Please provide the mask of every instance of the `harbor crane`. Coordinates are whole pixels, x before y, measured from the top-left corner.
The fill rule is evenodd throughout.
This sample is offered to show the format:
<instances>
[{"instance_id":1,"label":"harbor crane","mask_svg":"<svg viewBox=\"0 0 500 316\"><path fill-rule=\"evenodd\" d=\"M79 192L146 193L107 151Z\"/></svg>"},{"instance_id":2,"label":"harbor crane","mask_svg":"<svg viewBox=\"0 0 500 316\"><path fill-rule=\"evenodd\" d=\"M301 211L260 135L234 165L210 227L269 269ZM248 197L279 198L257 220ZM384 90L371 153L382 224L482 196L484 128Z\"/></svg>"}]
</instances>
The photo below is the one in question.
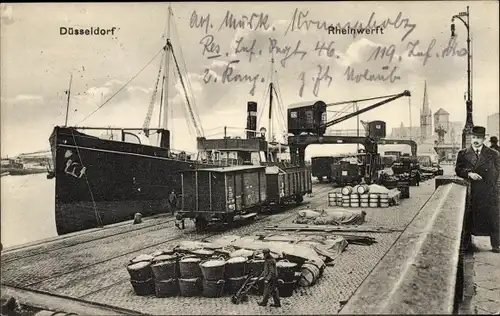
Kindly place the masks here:
<instances>
[{"instance_id":1,"label":"harbor crane","mask_svg":"<svg viewBox=\"0 0 500 316\"><path fill-rule=\"evenodd\" d=\"M407 144L412 147L412 154L415 155L417 146L416 142L409 140L382 140L385 136L385 122L383 128L378 127L379 131L374 134L370 126L382 121L367 122L366 125L370 131L366 137L356 136L325 136L326 128L340 123L354 117L372 110L403 97L411 97L410 91L406 90L398 94L372 98L339 102L327 104L322 101L318 101L312 104L296 106L291 106L288 110L288 132L293 135L288 137L288 141L292 163L298 164L304 167L305 163L305 150L308 145L315 144L363 144L365 148L366 156L364 164L365 166L365 181L370 183L375 175L377 166L378 152L378 144L383 143L389 144L392 143ZM326 116L326 108L330 106L358 102L374 100L385 98L385 99L367 107L332 120L327 121Z\"/></svg>"}]
</instances>

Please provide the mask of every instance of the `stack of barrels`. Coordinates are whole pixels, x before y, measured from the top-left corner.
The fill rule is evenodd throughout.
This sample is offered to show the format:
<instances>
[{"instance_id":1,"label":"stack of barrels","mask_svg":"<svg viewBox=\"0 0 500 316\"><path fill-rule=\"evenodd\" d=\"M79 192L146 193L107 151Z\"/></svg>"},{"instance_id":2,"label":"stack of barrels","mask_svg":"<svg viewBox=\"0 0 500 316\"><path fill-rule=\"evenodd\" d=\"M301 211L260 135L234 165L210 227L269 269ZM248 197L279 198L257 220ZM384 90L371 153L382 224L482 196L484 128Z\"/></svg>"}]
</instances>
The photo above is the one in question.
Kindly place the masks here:
<instances>
[{"instance_id":1,"label":"stack of barrels","mask_svg":"<svg viewBox=\"0 0 500 316\"><path fill-rule=\"evenodd\" d=\"M142 296L151 295L155 293L155 288L153 279L153 275L151 267L152 260L154 257L150 255L141 255L131 260L127 266L127 269L130 275L130 280L133 288L136 294Z\"/></svg>"},{"instance_id":2,"label":"stack of barrels","mask_svg":"<svg viewBox=\"0 0 500 316\"><path fill-rule=\"evenodd\" d=\"M213 298L222 296L224 291L225 281L225 273L226 261L222 258L213 258L205 261L200 264L201 269L203 277L203 296Z\"/></svg>"},{"instance_id":3,"label":"stack of barrels","mask_svg":"<svg viewBox=\"0 0 500 316\"><path fill-rule=\"evenodd\" d=\"M151 267L154 279L155 289L155 293L157 297L170 297L177 296L179 289L178 281L179 275L179 271L178 256L176 255L167 254L163 255L160 255L153 258Z\"/></svg>"},{"instance_id":4,"label":"stack of barrels","mask_svg":"<svg viewBox=\"0 0 500 316\"><path fill-rule=\"evenodd\" d=\"M383 207L381 208L389 207L390 205L388 193L378 193L370 192L370 187L367 185L358 185L353 187L349 186L346 186L341 189L341 192L330 192L328 195L328 206L337 206L359 208L359 207L364 208L373 207L371 208Z\"/></svg>"},{"instance_id":5,"label":"stack of barrels","mask_svg":"<svg viewBox=\"0 0 500 316\"><path fill-rule=\"evenodd\" d=\"M184 297L188 297L197 296L202 292L202 279L203 277L200 265L202 260L201 258L194 256L188 256L183 257L179 262L179 280L178 278L179 285L180 295Z\"/></svg>"},{"instance_id":6,"label":"stack of barrels","mask_svg":"<svg viewBox=\"0 0 500 316\"><path fill-rule=\"evenodd\" d=\"M389 207L389 200L388 193L372 193L370 194L369 195L369 206L373 208L381 207L384 208Z\"/></svg>"},{"instance_id":7,"label":"stack of barrels","mask_svg":"<svg viewBox=\"0 0 500 316\"><path fill-rule=\"evenodd\" d=\"M247 258L243 257L234 257L227 260L226 263L225 275L227 279L226 288L226 292L229 294L236 294L243 285L248 277L248 271Z\"/></svg>"}]
</instances>

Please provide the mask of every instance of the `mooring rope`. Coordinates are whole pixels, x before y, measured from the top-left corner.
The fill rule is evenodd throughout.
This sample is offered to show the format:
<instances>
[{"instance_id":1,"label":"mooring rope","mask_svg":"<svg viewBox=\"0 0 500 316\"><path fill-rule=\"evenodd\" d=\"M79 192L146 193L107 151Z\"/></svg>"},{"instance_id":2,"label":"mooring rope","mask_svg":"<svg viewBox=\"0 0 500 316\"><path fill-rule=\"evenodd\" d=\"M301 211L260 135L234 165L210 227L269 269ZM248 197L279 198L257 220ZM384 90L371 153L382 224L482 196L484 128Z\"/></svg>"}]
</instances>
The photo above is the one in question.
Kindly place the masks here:
<instances>
[{"instance_id":1,"label":"mooring rope","mask_svg":"<svg viewBox=\"0 0 500 316\"><path fill-rule=\"evenodd\" d=\"M84 173L85 180L90 194L93 205L95 215L98 225L98 227L102 228L103 227L102 220L99 215L93 193L86 173ZM72 137L74 142L78 157L79 157L81 165L84 166L83 163L82 157L81 157L78 144L77 144L73 129L71 129L71 131Z\"/></svg>"}]
</instances>

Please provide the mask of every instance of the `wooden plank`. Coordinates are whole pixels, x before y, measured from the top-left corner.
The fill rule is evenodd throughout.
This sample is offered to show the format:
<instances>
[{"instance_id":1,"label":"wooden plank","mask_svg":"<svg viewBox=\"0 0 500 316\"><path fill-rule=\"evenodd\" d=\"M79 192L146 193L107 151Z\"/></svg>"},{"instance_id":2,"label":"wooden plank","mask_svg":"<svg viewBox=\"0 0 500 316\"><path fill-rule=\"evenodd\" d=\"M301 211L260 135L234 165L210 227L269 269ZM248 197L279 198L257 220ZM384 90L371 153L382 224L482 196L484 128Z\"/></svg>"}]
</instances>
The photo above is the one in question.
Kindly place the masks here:
<instances>
[{"instance_id":1,"label":"wooden plank","mask_svg":"<svg viewBox=\"0 0 500 316\"><path fill-rule=\"evenodd\" d=\"M322 225L293 224L288 224L286 225L269 225L265 227L265 230L291 231L314 231L337 232L367 232L386 233L399 232L403 230L392 229L383 227L357 226L344 226Z\"/></svg>"}]
</instances>

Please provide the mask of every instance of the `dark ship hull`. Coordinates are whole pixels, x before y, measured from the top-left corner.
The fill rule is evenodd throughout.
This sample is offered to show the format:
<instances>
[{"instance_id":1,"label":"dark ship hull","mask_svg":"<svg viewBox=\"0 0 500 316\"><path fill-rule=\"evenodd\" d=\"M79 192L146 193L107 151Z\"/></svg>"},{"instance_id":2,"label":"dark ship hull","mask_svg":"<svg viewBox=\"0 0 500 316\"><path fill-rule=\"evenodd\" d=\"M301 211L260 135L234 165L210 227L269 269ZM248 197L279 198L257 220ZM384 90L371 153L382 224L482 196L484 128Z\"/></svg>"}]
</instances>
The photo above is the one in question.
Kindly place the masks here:
<instances>
[{"instance_id":1,"label":"dark ship hull","mask_svg":"<svg viewBox=\"0 0 500 316\"><path fill-rule=\"evenodd\" d=\"M55 215L57 231L60 235L130 220L137 211L146 216L167 212L167 197L173 189L178 195L181 191L181 178L178 171L213 166L190 160L169 157L168 143L169 135L168 130L162 130L164 140L161 147L98 138L79 132L75 128L55 127L50 138L55 176Z\"/></svg>"}]
</instances>

